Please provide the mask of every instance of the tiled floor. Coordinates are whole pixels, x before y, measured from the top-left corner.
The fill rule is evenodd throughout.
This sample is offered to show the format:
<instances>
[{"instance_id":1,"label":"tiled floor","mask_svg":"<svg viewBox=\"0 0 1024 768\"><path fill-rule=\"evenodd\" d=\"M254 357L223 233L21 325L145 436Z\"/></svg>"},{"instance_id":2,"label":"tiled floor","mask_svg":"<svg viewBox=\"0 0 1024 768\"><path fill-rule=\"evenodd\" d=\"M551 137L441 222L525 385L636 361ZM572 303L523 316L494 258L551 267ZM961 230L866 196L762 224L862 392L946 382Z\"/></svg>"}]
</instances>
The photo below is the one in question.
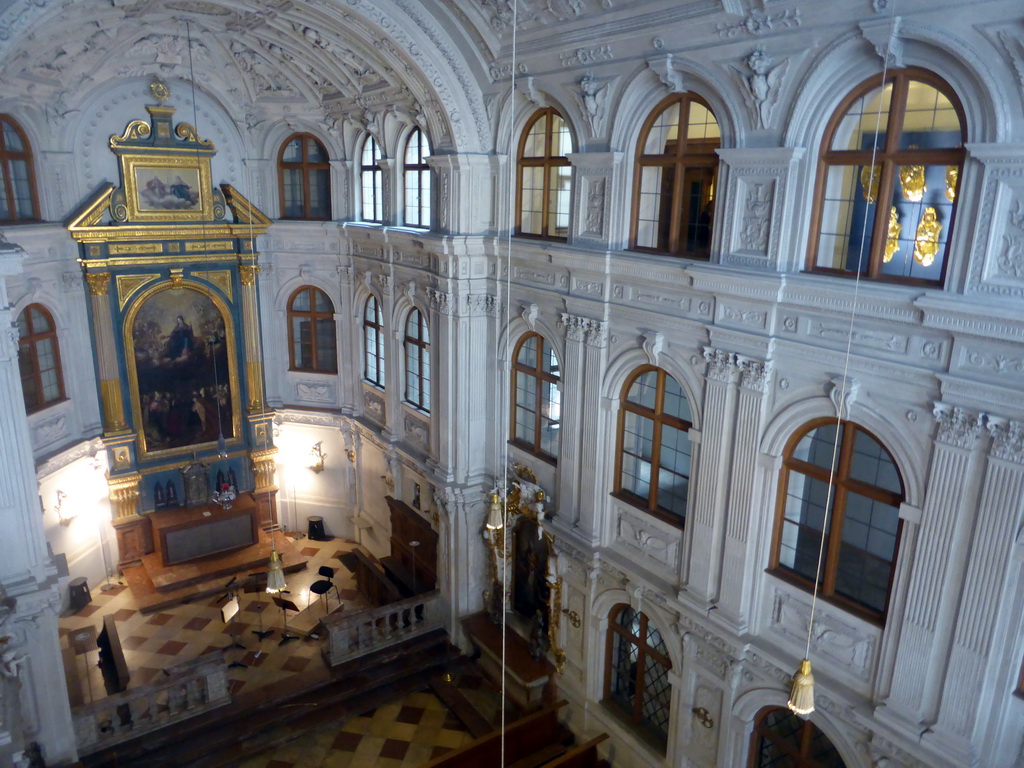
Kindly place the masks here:
<instances>
[{"instance_id":1,"label":"tiled floor","mask_svg":"<svg viewBox=\"0 0 1024 768\"><path fill-rule=\"evenodd\" d=\"M221 649L228 661L246 664L228 669L231 694L247 693L299 673L311 675L328 672L320 654L322 639L302 638L279 646L281 613L259 593L239 594L241 610L229 624L222 622L221 609L225 602L218 597L206 598L148 615L138 612L129 588L117 585L107 590L92 588L92 602L81 611L61 617L60 629L65 647L69 633L90 625L101 628L104 615L114 615L131 676L130 688L148 684L166 668ZM425 685L424 689L347 721L313 731L294 742L241 764L242 768L353 768L421 765L438 754L473 740L465 727ZM289 597L302 609L309 603L317 611L318 596L309 594L309 584L318 579L317 570L323 564L336 569L335 581L346 611L364 608L352 578L337 557L359 545L339 539L322 543L304 539L295 542L308 562L306 570L288 575ZM470 668L455 668L455 684L485 718L496 725L500 719L500 696ZM84 656L73 657L85 702L105 695L95 649ZM259 628L261 603L264 628L276 631L262 643L252 631ZM230 648L234 634L244 649ZM332 610L338 603L332 592L329 605Z\"/></svg>"}]
</instances>

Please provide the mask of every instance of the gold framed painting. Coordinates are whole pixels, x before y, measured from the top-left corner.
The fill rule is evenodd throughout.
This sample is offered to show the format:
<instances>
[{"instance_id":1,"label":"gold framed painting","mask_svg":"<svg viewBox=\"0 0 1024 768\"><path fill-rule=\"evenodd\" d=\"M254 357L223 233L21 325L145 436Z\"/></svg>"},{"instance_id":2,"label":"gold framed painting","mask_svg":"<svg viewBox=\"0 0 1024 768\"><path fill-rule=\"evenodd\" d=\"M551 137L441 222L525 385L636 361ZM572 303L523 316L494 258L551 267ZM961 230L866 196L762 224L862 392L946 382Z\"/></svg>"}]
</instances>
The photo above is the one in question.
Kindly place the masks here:
<instances>
[{"instance_id":1,"label":"gold framed painting","mask_svg":"<svg viewBox=\"0 0 1024 768\"><path fill-rule=\"evenodd\" d=\"M126 155L122 158L128 221L158 222L207 221L213 219L213 212L209 158L188 153L172 154Z\"/></svg>"},{"instance_id":2,"label":"gold framed painting","mask_svg":"<svg viewBox=\"0 0 1024 768\"><path fill-rule=\"evenodd\" d=\"M170 282L160 283L137 296L125 316L123 328L132 412L141 460L185 455L216 449L221 436L229 446L241 441L240 387L234 329L230 309L218 295L205 285L186 280L177 288Z\"/></svg>"}]
</instances>

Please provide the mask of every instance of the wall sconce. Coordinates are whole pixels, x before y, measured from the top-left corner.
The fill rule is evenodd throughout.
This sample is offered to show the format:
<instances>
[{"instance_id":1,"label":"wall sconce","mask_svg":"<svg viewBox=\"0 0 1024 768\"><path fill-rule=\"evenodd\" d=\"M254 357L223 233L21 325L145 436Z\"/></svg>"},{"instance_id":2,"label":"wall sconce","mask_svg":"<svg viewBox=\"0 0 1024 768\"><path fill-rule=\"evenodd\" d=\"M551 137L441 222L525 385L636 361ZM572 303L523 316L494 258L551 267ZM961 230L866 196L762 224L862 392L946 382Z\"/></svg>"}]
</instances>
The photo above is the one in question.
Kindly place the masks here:
<instances>
[{"instance_id":1,"label":"wall sconce","mask_svg":"<svg viewBox=\"0 0 1024 768\"><path fill-rule=\"evenodd\" d=\"M324 471L325 467L324 464L327 454L324 453L322 449L322 441L313 444L310 454L313 459L313 463L309 467L313 472L318 474Z\"/></svg>"},{"instance_id":2,"label":"wall sconce","mask_svg":"<svg viewBox=\"0 0 1024 768\"><path fill-rule=\"evenodd\" d=\"M60 524L66 527L70 525L72 521L76 516L75 514L65 515L65 514L62 508L64 500L67 498L67 494L59 489L56 492L56 503L54 509L58 516Z\"/></svg>"}]
</instances>

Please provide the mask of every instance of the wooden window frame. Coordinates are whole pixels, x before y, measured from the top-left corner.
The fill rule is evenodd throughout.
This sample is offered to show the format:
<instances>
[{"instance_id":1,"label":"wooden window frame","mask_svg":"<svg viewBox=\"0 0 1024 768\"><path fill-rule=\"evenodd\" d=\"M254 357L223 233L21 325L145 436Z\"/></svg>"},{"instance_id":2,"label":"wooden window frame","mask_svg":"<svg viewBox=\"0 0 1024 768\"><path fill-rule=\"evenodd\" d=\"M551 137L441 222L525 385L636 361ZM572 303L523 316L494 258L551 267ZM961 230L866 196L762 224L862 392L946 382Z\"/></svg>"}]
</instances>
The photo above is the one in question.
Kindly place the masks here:
<instances>
[{"instance_id":1,"label":"wooden window frame","mask_svg":"<svg viewBox=\"0 0 1024 768\"><path fill-rule=\"evenodd\" d=\"M23 384L23 395L26 413L32 414L66 400L66 393L61 360L57 326L51 313L42 304L34 303L26 306L18 316L19 320L23 315L29 335L23 337L19 336L19 363L21 359L21 349L27 350L27 359L30 369L27 376L19 370ZM59 395L49 400L45 399L44 388L37 347L40 342L51 339L53 343L54 367L56 373ZM33 308L44 315L52 330L37 332L33 327L32 312ZM24 381L30 376L35 385L35 389L39 394L39 402L29 403L24 386Z\"/></svg>"},{"instance_id":2,"label":"wooden window frame","mask_svg":"<svg viewBox=\"0 0 1024 768\"><path fill-rule=\"evenodd\" d=\"M431 182L430 166L426 163L425 158L430 152L430 144L424 131L417 127L410 134L407 140L403 171L403 190L405 197L403 210L407 213L409 208L408 199L408 190L410 186L410 176L415 177L415 187L418 192L419 203L417 207L418 216L421 222L417 224L411 223L403 218L406 227L428 230L432 227L429 219L432 215ZM418 135L419 141L416 145L416 162L409 163L409 152L413 146L412 142ZM424 171L427 173L427 184L422 183ZM424 214L426 210L428 220L424 223Z\"/></svg>"},{"instance_id":3,"label":"wooden window frame","mask_svg":"<svg viewBox=\"0 0 1024 768\"><path fill-rule=\"evenodd\" d=\"M562 377L543 371L545 349L553 351L553 348L542 335L532 331L524 334L517 343L513 352L512 362L510 420L510 443L549 463L557 466L558 456L553 456L541 449L542 417L544 411L543 386L544 382L559 385ZM517 395L517 384L519 375L534 377L537 383L537 408L534 417L534 439L532 443L522 439L516 435ZM532 368L518 362L520 351L529 338L537 338L539 342L536 365ZM559 433L559 453L561 448L561 433Z\"/></svg>"},{"instance_id":4,"label":"wooden window frame","mask_svg":"<svg viewBox=\"0 0 1024 768\"><path fill-rule=\"evenodd\" d=\"M324 144L315 136L309 133L294 133L283 142L278 153L278 165L279 197L281 209L281 218L289 220L301 220L324 221L331 220L330 212L332 208L329 155ZM298 217L288 216L285 195L285 170L299 170L302 178L303 196L303 215ZM326 197L327 216L323 217L311 215L311 172L315 170L326 170L328 174L327 190L323 190ZM296 139L300 140L301 160L297 162L284 160L285 153L289 145ZM309 161L308 142L310 140L316 143L328 160L323 162Z\"/></svg>"},{"instance_id":5,"label":"wooden window frame","mask_svg":"<svg viewBox=\"0 0 1024 768\"><path fill-rule=\"evenodd\" d=\"M869 230L871 246L867 251L868 266L861 278L907 285L934 286L943 284L949 267L949 258L963 178L966 155L965 144L967 140L966 117L961 103L952 87L941 77L925 69L911 67L888 71L884 81L877 75L859 83L839 105L828 122L819 150L806 269L811 272L855 279L857 272L818 266L817 260L821 234L822 211L829 168L851 166L858 167L880 165L881 170L876 201L892 200L899 165L954 165L958 167L958 180L946 233L946 239L941 277L937 280L881 274L881 269L889 225L890 205L876 204L874 220ZM902 130L910 81L921 82L936 89L951 102L960 123L961 147L946 149L899 149L899 138ZM872 158L872 150L831 150L836 133L847 113L857 100L890 83L893 85L884 148L879 148Z\"/></svg>"},{"instance_id":6,"label":"wooden window frame","mask_svg":"<svg viewBox=\"0 0 1024 768\"><path fill-rule=\"evenodd\" d=\"M768 572L809 592L814 592L814 582L780 564L779 558L790 470L795 470L801 474L827 484L831 480L834 489L828 518L829 532L826 544L827 554L821 568L823 576L818 591L818 598L842 608L880 626L884 626L891 598L903 527L902 517L898 523L889 575L885 609L880 613L834 592L839 559L847 493L852 490L860 495L898 508L905 499L905 493L895 493L850 477L849 473L854 451L853 446L857 433L861 432L875 441L888 455L897 471L902 486L904 481L898 467L885 445L873 433L852 421L841 420L842 437L837 457L835 475L831 476L830 470L792 457L793 452L803 437L819 427L837 424L835 418L819 418L805 424L792 435L785 448L779 478L772 548Z\"/></svg>"},{"instance_id":7,"label":"wooden window frame","mask_svg":"<svg viewBox=\"0 0 1024 768\"><path fill-rule=\"evenodd\" d=\"M334 304L329 295L315 286L305 285L294 291L288 301L287 310L290 371L297 371L336 374L338 370L337 365L337 336L335 327L334 344L334 354L335 364L333 369L319 369L319 343L317 331L318 320L330 319L333 327L335 320ZM312 331L311 336L311 353L312 367L306 368L298 366L295 357L294 319L304 319L310 322ZM296 300L304 292L309 292L309 311L293 309ZM315 309L317 293L322 294L331 306L331 312L320 312Z\"/></svg>"},{"instance_id":8,"label":"wooden window frame","mask_svg":"<svg viewBox=\"0 0 1024 768\"><path fill-rule=\"evenodd\" d=\"M364 143L360 156L360 220L367 223L384 224L383 171L379 164L383 156L380 144L372 135L368 135ZM373 191L371 206L376 214L379 207L380 218L369 218L365 217L366 205L365 195L367 187L366 180L368 174L372 182L369 186ZM367 164L364 159L368 148L372 163ZM378 186L382 192L379 200L377 194Z\"/></svg>"},{"instance_id":9,"label":"wooden window frame","mask_svg":"<svg viewBox=\"0 0 1024 768\"><path fill-rule=\"evenodd\" d=\"M555 108L548 107L539 110L531 117L520 137L517 159L517 177L515 234L519 237L560 242L567 242L569 238L551 234L548 230L551 198L550 173L552 168L572 167L568 157L561 155L553 155L553 123L555 117L561 119L569 131L569 124ZM522 228L522 220L524 197L523 192L524 172L526 168L543 168L541 227L541 233L523 233ZM524 157L525 148L531 131L539 120L546 120L543 156ZM567 214L571 216L571 204Z\"/></svg>"},{"instance_id":10,"label":"wooden window frame","mask_svg":"<svg viewBox=\"0 0 1024 768\"><path fill-rule=\"evenodd\" d=\"M605 648L603 700L614 711L620 715L649 742L654 741L663 753L667 747L668 733L664 734L664 741L659 733L655 739L654 729L645 723L642 711L643 697L639 692L644 681L645 663L648 656L663 665L670 673L673 667L670 657L664 655L647 645L646 640L650 619L644 612L636 611L640 621L640 637L633 635L618 623L618 619L622 612L632 607L626 604L617 604L609 611ZM637 655L636 693L632 713L628 713L621 702L613 698L611 689L613 668L615 662L614 651L614 641L616 636L636 647ZM670 694L669 719L671 724L671 696Z\"/></svg>"},{"instance_id":11,"label":"wooden window frame","mask_svg":"<svg viewBox=\"0 0 1024 768\"><path fill-rule=\"evenodd\" d=\"M709 224L707 253L686 251L680 218L675 213L684 203L683 185L686 177L686 170L694 168L713 168L712 189L717 186L719 160L716 150L721 147L721 139L689 139L685 137L689 114L689 105L694 102L704 107L715 119L721 135L721 126L713 110L706 100L692 92L672 93L654 108L643 123L636 146L632 201L629 249L637 251L704 260L710 259L710 245L714 232L715 209L718 195L713 195L711 202L712 217ZM669 208L673 213L670 223L668 249L664 250L638 245L640 202L643 171L649 167L674 168L673 186ZM676 135L680 136L673 154L646 155L644 149L652 128L662 114L674 104L680 104ZM694 147L701 151L688 151Z\"/></svg>"},{"instance_id":12,"label":"wooden window frame","mask_svg":"<svg viewBox=\"0 0 1024 768\"><path fill-rule=\"evenodd\" d=\"M681 517L658 507L658 474L660 470L661 429L664 424L686 432L692 429L692 423L663 413L665 380L670 374L662 368L651 365L644 365L634 370L626 381L621 392L618 422L614 496L675 527L685 528L686 514ZM651 463L652 471L650 483L651 492L647 500L622 488L622 475L625 419L627 412L635 413L654 422ZM640 376L651 371L658 372L656 395L656 407L654 411L628 401L629 390ZM687 509L688 514L690 497L688 492ZM692 469L688 480L692 480Z\"/></svg>"},{"instance_id":13,"label":"wooden window frame","mask_svg":"<svg viewBox=\"0 0 1024 768\"><path fill-rule=\"evenodd\" d=\"M794 768L827 768L826 764L820 762L810 755L816 732L820 733L839 754L835 744L814 723L807 719L803 719L803 724L798 738L799 744L798 750L794 751L790 742L777 735L775 732L764 726L764 722L772 712L780 711L790 714L789 710L781 707L765 707L755 717L755 723L751 738L748 768L759 768L761 739L767 739L792 761Z\"/></svg>"},{"instance_id":14,"label":"wooden window frame","mask_svg":"<svg viewBox=\"0 0 1024 768\"><path fill-rule=\"evenodd\" d=\"M430 402L429 391L430 379L429 372L425 378L423 371L425 357L429 361L430 348L429 331L425 315L417 308L413 308L406 317L404 343L406 351L406 376L405 401L412 407L426 414L430 414ZM408 350L410 346L418 347L419 353L416 370L410 369ZM418 389L420 394L418 400L411 398L409 384L410 380L418 381ZM418 317L417 326L417 337L409 336L409 326L414 317ZM425 384L427 388L424 398Z\"/></svg>"},{"instance_id":15,"label":"wooden window frame","mask_svg":"<svg viewBox=\"0 0 1024 768\"><path fill-rule=\"evenodd\" d=\"M363 316L364 361L364 380L381 389L385 389L386 373L384 366L384 331L383 314L380 301L372 293L367 299L364 305ZM371 357L376 361L376 378L371 378L369 374L369 364ZM370 311L371 303L374 308L374 319L370 320L367 316ZM370 337L371 331L375 331L375 342L372 350Z\"/></svg>"},{"instance_id":16,"label":"wooden window frame","mask_svg":"<svg viewBox=\"0 0 1024 768\"><path fill-rule=\"evenodd\" d=\"M34 160L31 145L26 134L17 121L10 114L0 113L0 123L7 123L19 137L24 147L23 151L9 150L6 145L6 139L1 125L0 128L0 185L0 193L6 198L9 214L15 215L15 195L14 183L10 170L10 161L22 161L26 163L32 210L32 215L27 217L0 219L0 224L8 225L41 222L39 201L34 170Z\"/></svg>"}]
</instances>

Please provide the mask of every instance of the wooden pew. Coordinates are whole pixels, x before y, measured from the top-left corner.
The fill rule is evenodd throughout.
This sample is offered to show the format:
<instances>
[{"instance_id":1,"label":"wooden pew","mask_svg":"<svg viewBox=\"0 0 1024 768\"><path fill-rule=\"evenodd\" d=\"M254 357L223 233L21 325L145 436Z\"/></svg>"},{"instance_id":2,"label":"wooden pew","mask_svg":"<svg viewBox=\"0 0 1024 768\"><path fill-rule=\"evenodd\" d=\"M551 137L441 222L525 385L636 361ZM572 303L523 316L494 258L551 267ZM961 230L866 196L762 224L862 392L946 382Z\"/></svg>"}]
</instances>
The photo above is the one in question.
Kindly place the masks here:
<instances>
[{"instance_id":1,"label":"wooden pew","mask_svg":"<svg viewBox=\"0 0 1024 768\"><path fill-rule=\"evenodd\" d=\"M544 764L544 768L595 768L599 763L597 745L608 738L608 733L603 733L583 744L572 748L553 761Z\"/></svg>"},{"instance_id":2,"label":"wooden pew","mask_svg":"<svg viewBox=\"0 0 1024 768\"><path fill-rule=\"evenodd\" d=\"M572 735L558 720L558 710L568 702L563 700L507 725L504 733L505 763L508 768L535 768L565 752L567 743L571 743ZM484 766L496 766L501 764L502 731L498 730L455 751L441 756L426 764L423 768L480 768Z\"/></svg>"}]
</instances>

